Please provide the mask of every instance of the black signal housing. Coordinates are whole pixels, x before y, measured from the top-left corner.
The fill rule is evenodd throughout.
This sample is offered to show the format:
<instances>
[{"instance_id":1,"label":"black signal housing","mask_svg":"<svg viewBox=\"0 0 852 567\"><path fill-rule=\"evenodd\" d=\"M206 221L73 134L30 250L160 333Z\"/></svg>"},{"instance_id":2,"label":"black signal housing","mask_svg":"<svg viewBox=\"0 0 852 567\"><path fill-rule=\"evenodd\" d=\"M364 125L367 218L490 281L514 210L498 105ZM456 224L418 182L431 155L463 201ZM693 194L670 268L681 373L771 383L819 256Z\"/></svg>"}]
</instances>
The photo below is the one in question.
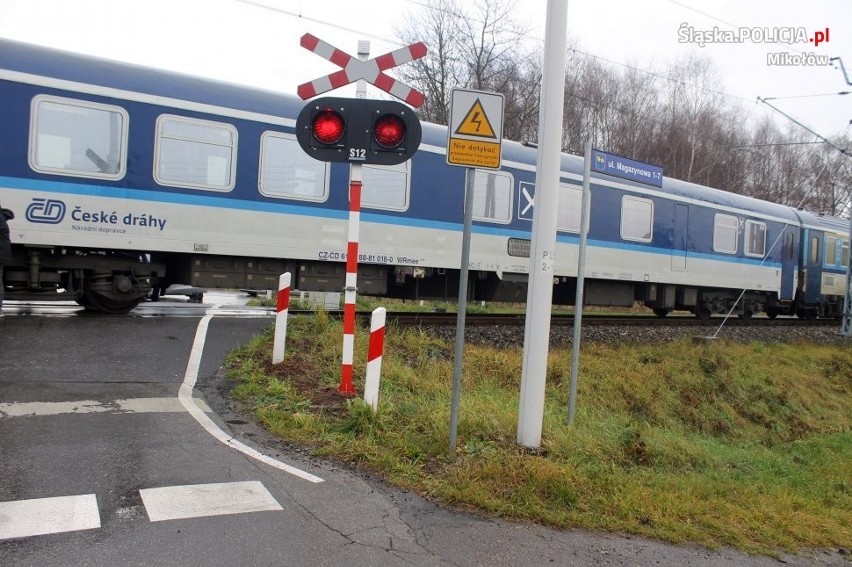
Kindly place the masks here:
<instances>
[{"instance_id":1,"label":"black signal housing","mask_svg":"<svg viewBox=\"0 0 852 567\"><path fill-rule=\"evenodd\" d=\"M308 102L299 114L296 124L296 136L300 145L308 155L320 161L388 165L395 165L410 159L419 147L423 135L419 119L413 109L398 101L323 97Z\"/></svg>"}]
</instances>

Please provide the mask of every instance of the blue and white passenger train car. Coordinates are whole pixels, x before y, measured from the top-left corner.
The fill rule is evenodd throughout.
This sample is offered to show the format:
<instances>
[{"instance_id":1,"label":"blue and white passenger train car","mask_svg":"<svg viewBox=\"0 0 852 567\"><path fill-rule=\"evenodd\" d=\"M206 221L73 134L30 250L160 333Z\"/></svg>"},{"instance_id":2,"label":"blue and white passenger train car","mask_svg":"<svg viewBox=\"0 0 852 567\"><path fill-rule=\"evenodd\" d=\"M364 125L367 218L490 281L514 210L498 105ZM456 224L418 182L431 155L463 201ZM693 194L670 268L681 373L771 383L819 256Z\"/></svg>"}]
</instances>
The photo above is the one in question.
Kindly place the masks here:
<instances>
[{"instance_id":1,"label":"blue and white passenger train car","mask_svg":"<svg viewBox=\"0 0 852 567\"><path fill-rule=\"evenodd\" d=\"M304 103L293 96L255 90L0 40L0 204L12 209L13 262L6 267L4 284L9 295L72 297L93 310L125 312L174 283L231 288L275 289L279 273L292 271L297 289L324 291L343 289L348 215L348 166L318 162L304 155L294 136L295 119ZM666 178L660 188L593 175L585 299L589 304L630 305L640 300L661 315L682 308L703 317L734 307L743 317L765 310L769 315L834 316L842 311L843 275L849 259L848 221L818 216L782 206ZM464 169L445 164L446 127L424 124L422 145L413 159L398 166L364 166L358 280L360 293L404 297L454 297L457 293L463 218ZM476 299L525 300L535 188L535 149L504 141L502 170L476 172L471 268L475 270L469 293ZM575 295L583 160L564 154L559 196L554 302L571 303Z\"/></svg>"}]
</instances>

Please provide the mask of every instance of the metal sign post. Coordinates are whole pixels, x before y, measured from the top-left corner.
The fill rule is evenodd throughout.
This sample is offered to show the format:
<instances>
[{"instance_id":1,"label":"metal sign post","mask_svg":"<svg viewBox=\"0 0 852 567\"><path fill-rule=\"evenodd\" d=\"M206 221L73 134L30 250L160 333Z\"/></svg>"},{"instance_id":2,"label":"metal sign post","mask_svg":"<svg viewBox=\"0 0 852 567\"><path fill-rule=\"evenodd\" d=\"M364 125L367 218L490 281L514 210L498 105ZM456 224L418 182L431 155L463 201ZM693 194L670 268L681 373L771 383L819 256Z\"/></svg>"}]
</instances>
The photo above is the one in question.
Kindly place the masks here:
<instances>
[{"instance_id":1,"label":"metal sign post","mask_svg":"<svg viewBox=\"0 0 852 567\"><path fill-rule=\"evenodd\" d=\"M459 414L462 368L470 257L476 167L500 169L501 161L502 127L503 121L503 96L497 93L453 89L450 110L450 124L448 129L447 162L451 165L466 166L464 210L464 221L460 270L458 311L456 331L449 445L450 453L454 452L457 444L457 430Z\"/></svg>"},{"instance_id":2,"label":"metal sign post","mask_svg":"<svg viewBox=\"0 0 852 567\"><path fill-rule=\"evenodd\" d=\"M850 228L849 239L850 245L849 247L850 253L847 259L847 267L844 309L842 320L841 335L848 338L852 337L852 202L850 202Z\"/></svg>"},{"instance_id":3,"label":"metal sign post","mask_svg":"<svg viewBox=\"0 0 852 567\"><path fill-rule=\"evenodd\" d=\"M465 172L465 210L459 285L457 321L454 356L453 385L451 404L451 416L449 438L450 454L455 450L457 443L457 431L459 415L462 367L466 314L470 255L470 245L472 229L472 219L475 172L474 168L467 168Z\"/></svg>"},{"instance_id":4,"label":"metal sign post","mask_svg":"<svg viewBox=\"0 0 852 567\"><path fill-rule=\"evenodd\" d=\"M584 156L584 171L582 197L580 234L575 304L572 352L572 362L570 380L568 425L572 424L575 416L577 384L578 378L582 319L584 298L584 277L590 215L590 180L592 156L592 145L590 141L586 144Z\"/></svg>"}]
</instances>

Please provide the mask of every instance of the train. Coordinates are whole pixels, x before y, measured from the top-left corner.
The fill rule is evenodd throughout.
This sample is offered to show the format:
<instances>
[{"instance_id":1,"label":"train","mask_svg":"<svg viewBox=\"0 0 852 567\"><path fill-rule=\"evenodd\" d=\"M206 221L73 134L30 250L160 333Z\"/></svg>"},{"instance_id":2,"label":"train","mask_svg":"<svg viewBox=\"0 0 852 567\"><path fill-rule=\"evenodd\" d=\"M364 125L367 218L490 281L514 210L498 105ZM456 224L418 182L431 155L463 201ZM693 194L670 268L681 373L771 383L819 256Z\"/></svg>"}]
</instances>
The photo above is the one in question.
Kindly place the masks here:
<instances>
[{"instance_id":1,"label":"train","mask_svg":"<svg viewBox=\"0 0 852 567\"><path fill-rule=\"evenodd\" d=\"M13 256L3 271L7 298L71 299L96 312L127 313L144 300L155 300L175 283L199 288L276 289L279 274L290 271L295 289L321 292L344 290L347 245L349 165L312 160L300 147L293 129L305 103L296 97L0 39L0 203L17 214L10 224ZM593 172L584 295L586 305L629 306L643 304L662 317L675 310L693 312L699 319L730 312L745 318L760 313L806 318L842 316L849 256L849 221L665 177L656 186ZM357 293L408 299L457 297L465 206L473 210L468 297L473 300L525 302L535 195L537 149L531 144L503 140L501 168L474 170L474 201L465 205L465 168L447 164L447 127L424 122L419 151L399 165L363 165ZM554 304L573 304L576 293L583 167L582 157L561 154L553 292Z\"/></svg>"}]
</instances>

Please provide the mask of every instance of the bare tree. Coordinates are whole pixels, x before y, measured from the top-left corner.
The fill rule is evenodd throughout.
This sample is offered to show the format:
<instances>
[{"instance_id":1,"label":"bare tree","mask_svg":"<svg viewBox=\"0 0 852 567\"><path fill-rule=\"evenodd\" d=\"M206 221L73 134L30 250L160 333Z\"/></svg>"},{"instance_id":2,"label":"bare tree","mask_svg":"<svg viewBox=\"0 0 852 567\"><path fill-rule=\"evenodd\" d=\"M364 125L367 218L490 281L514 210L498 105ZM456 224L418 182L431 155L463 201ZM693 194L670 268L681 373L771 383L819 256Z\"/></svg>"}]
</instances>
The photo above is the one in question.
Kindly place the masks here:
<instances>
[{"instance_id":1,"label":"bare tree","mask_svg":"<svg viewBox=\"0 0 852 567\"><path fill-rule=\"evenodd\" d=\"M397 34L403 42L409 44L420 40L428 46L426 56L400 68L400 75L403 80L425 93L426 101L419 111L420 116L425 120L441 124L449 123L450 91L464 80L465 70L460 58L460 27L463 18L459 4L456 0L431 0L426 8L415 15L407 15L403 26L397 30Z\"/></svg>"},{"instance_id":2,"label":"bare tree","mask_svg":"<svg viewBox=\"0 0 852 567\"><path fill-rule=\"evenodd\" d=\"M460 31L462 35L460 43L462 58L467 68L466 87L478 90L489 90L500 92L501 83L507 75L506 69L512 67L518 58L521 41L527 30L521 29L512 17L514 3L510 0L479 0L472 4L472 15L462 20Z\"/></svg>"},{"instance_id":3,"label":"bare tree","mask_svg":"<svg viewBox=\"0 0 852 567\"><path fill-rule=\"evenodd\" d=\"M536 141L538 137L540 94L542 75L541 59L533 55L517 62L503 71L504 75L501 80L502 85L500 91L504 96L504 123L503 134L504 138L520 141Z\"/></svg>"},{"instance_id":4,"label":"bare tree","mask_svg":"<svg viewBox=\"0 0 852 567\"><path fill-rule=\"evenodd\" d=\"M807 200L810 210L835 216L850 215L850 206L852 202L852 160L849 154L845 154L826 144L810 146L804 168L808 186ZM850 148L850 141L848 137L832 140L835 146L842 148Z\"/></svg>"},{"instance_id":5,"label":"bare tree","mask_svg":"<svg viewBox=\"0 0 852 567\"><path fill-rule=\"evenodd\" d=\"M611 142L616 153L644 161L652 161L650 151L654 138L659 134L659 107L657 82L651 75L635 66L628 66L620 78L621 87L618 93L617 103L619 112L617 124L613 133L614 138Z\"/></svg>"},{"instance_id":6,"label":"bare tree","mask_svg":"<svg viewBox=\"0 0 852 567\"><path fill-rule=\"evenodd\" d=\"M670 110L669 143L675 163L674 173L678 177L687 181L693 181L693 176L698 166L697 160L701 154L705 140L704 133L718 114L721 107L721 96L714 90L720 81L709 57L688 56L675 62L668 70L668 102Z\"/></svg>"},{"instance_id":7,"label":"bare tree","mask_svg":"<svg viewBox=\"0 0 852 567\"><path fill-rule=\"evenodd\" d=\"M472 3L462 3L455 0L430 0L422 10L407 18L397 34L404 42L423 41L428 47L427 56L401 69L401 78L426 93L426 102L419 112L423 119L444 124L448 124L451 90L457 87L496 91L506 96L506 115L504 119L504 136L529 138L530 126L536 124L531 118L537 116L541 69L538 56L525 52L522 46L526 31L513 19L513 9L508 0L477 0Z\"/></svg>"},{"instance_id":8,"label":"bare tree","mask_svg":"<svg viewBox=\"0 0 852 567\"><path fill-rule=\"evenodd\" d=\"M708 57L688 57L676 61L660 72L631 65L613 66L572 46L567 55L562 150L579 155L588 139L595 147L664 167L665 175L792 206L801 206L829 214L852 214L852 159L825 144L807 145L813 139L791 125L785 130L768 117L750 127L746 111L725 101L719 89L719 76ZM507 0L477 0L467 4L456 0L429 0L425 8L414 17L407 18L399 35L404 42L424 41L429 48L428 56L402 68L403 79L428 94L420 117L435 122L447 124L451 90L458 87L497 91L505 96L504 137L521 141L537 139L543 53L524 50L524 31L512 18L512 7ZM851 147L848 136L835 141L836 147Z\"/></svg>"}]
</instances>

